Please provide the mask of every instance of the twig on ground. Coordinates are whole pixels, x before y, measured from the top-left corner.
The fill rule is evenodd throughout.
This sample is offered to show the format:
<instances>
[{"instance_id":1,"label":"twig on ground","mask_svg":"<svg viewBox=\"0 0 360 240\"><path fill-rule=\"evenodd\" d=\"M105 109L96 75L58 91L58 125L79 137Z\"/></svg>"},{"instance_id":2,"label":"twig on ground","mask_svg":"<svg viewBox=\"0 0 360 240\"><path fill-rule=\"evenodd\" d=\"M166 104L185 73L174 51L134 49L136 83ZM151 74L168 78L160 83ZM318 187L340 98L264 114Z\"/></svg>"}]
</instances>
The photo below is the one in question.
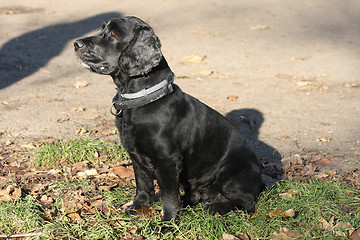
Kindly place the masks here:
<instances>
[{"instance_id":1,"label":"twig on ground","mask_svg":"<svg viewBox=\"0 0 360 240\"><path fill-rule=\"evenodd\" d=\"M32 233L16 234L0 234L0 239L18 238L33 237L41 234L41 232L36 232L38 233Z\"/></svg>"}]
</instances>

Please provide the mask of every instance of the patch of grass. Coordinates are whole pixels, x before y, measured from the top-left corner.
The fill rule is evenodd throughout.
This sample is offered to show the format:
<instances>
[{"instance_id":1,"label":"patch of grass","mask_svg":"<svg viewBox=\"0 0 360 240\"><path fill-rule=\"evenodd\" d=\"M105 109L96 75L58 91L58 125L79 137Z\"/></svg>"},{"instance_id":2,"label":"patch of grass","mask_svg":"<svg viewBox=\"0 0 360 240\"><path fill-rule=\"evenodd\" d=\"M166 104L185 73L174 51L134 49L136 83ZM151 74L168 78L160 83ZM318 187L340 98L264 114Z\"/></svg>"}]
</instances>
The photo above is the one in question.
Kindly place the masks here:
<instances>
[{"instance_id":1,"label":"patch of grass","mask_svg":"<svg viewBox=\"0 0 360 240\"><path fill-rule=\"evenodd\" d=\"M75 223L66 218L46 225L44 229L43 234L38 237L41 239L86 239L90 240L95 239L121 239L121 236L117 230L113 227L105 222L101 219L95 218L94 220L86 219L89 221L83 221Z\"/></svg>"},{"instance_id":2,"label":"patch of grass","mask_svg":"<svg viewBox=\"0 0 360 240\"><path fill-rule=\"evenodd\" d=\"M266 239L271 238L272 234L284 228L297 233L296 239L346 239L346 229L323 228L319 227L319 222L322 218L330 222L333 218L334 224L341 222L348 222L356 228L360 228L360 193L338 182L327 182L319 180L311 180L307 182L299 182L288 180L278 183L263 193L257 204L257 211L255 215L250 215L241 211L234 211L224 216L207 214L202 209L202 205L184 209L184 213L178 221L161 222L161 204L157 203L152 206L150 214L132 216L128 215L119 207L131 200L135 191L135 187L118 187L110 191L102 191L103 200L109 210L105 213L96 208L94 213L81 213L81 220L73 220L64 212L52 222L44 222L41 218L41 212L38 206L30 196L19 202L5 203L0 205L1 215L6 217L0 217L0 226L3 232L7 233L36 231L42 226L42 235L35 237L39 239L123 239L127 237L141 236L145 239L220 239L224 232L233 235L244 233L254 239ZM69 189L87 184L72 183L68 186L64 183L54 184L54 191L60 194L64 194L64 189ZM295 217L284 217L283 213L270 218L269 213L277 209L286 210L295 209ZM8 217L10 213L16 216L11 219L22 219L20 228L12 229L19 220L9 222ZM296 193L291 196L282 196L288 192ZM57 208L61 208L62 201L57 202ZM342 209L346 205L349 211Z\"/></svg>"},{"instance_id":3,"label":"patch of grass","mask_svg":"<svg viewBox=\"0 0 360 240\"><path fill-rule=\"evenodd\" d=\"M161 203L157 202L141 215L130 216L120 207L133 199L135 192L135 187L130 180L119 179L115 180L105 171L95 176L83 179L68 173L61 182L57 177L55 182L45 185L43 190L37 195L37 200L29 196L17 201L6 203L0 203L0 231L7 234L12 233L42 232L33 239L122 239L140 237L148 239L221 239L224 233L233 235L246 234L252 239L269 239L284 234L284 228L291 232L295 239L347 239L347 229L333 228L337 223L344 222L350 224L356 229L360 229L360 193L353 189L339 182L314 179L309 178L305 181L285 180L277 183L271 188L262 193L256 205L256 212L253 216L241 211L234 211L224 216L216 215L210 215L204 212L201 204L192 208L183 209L184 214L177 221L161 222ZM96 167L103 155L108 162L128 160L128 156L120 145L96 141L76 139L64 141L44 142L36 151L33 158L33 164L40 168L68 166L77 162L88 161ZM54 200L50 205L45 203L41 205L37 203L44 195ZM102 183L107 186L112 186L115 181L119 181L109 190L101 190L98 186ZM295 214L291 216L285 216L285 210L292 210ZM320 227L321 220L329 223L329 227ZM42 218L50 214L55 214L50 218ZM75 212L79 217L69 216Z\"/></svg>"},{"instance_id":4,"label":"patch of grass","mask_svg":"<svg viewBox=\"0 0 360 240\"><path fill-rule=\"evenodd\" d=\"M143 220L143 225L139 225L139 234L147 239L154 237L159 237L163 239L171 239L179 237L185 239L220 239L224 232L230 234L236 235L244 233L251 237L251 239L269 239L275 232L279 233L281 229L287 229L296 235L297 239L347 239L347 229L323 228L319 227L320 220L323 218L329 222L333 219L333 226L340 222L347 222L356 228L360 228L360 196L358 192L338 182L327 182L315 179L308 182L284 181L278 183L272 188L264 192L257 203L257 210L256 214L252 216L241 211L235 211L223 216L206 214L202 209L202 205L192 208L185 209L185 214L179 219L179 224L173 223L159 223L157 218ZM283 212L290 209L295 209L295 216L291 217L285 217ZM270 218L269 213L278 209L282 209L282 213L277 216ZM292 197L282 197L280 193L295 192ZM168 233L163 234L160 226L171 229ZM347 212L342 209L345 204L351 211Z\"/></svg>"},{"instance_id":5,"label":"patch of grass","mask_svg":"<svg viewBox=\"0 0 360 240\"><path fill-rule=\"evenodd\" d=\"M72 164L84 161L88 161L91 165L95 166L99 163L101 156L105 158L101 159L107 162L128 160L129 158L126 152L123 147L119 144L109 143L110 142L97 141L86 139L71 139L69 140L59 140L52 142L48 142L46 141L42 142L40 147L35 150L34 155L32 159L32 165L37 168L56 167L67 165L72 165Z\"/></svg>"},{"instance_id":6,"label":"patch of grass","mask_svg":"<svg viewBox=\"0 0 360 240\"><path fill-rule=\"evenodd\" d=\"M334 225L342 221L351 223L355 228L360 228L360 197L359 193L337 182L328 182L317 180L313 180L308 183L303 183L292 181L284 181L277 184L262 195L257 204L257 211L255 215L251 216L241 211L235 211L230 213L225 216L209 215L203 212L201 205L193 209L191 208L186 209L186 214L180 218L180 225L172 225L173 231L165 236L170 238L182 237L186 239L220 239L224 232L235 235L242 233L249 235L253 239L266 239L276 232L279 233L280 229L285 228L297 234L296 238L305 239L315 238L320 239L347 239L346 234L346 229L325 229L319 227L319 221L323 218L330 222L334 217ZM286 218L283 214L270 218L269 213L279 208L283 211L290 209L294 209L296 213L294 217ZM292 197L280 197L281 193L294 190L298 193ZM141 232L141 236L152 236L150 228L143 228ZM341 210L344 204L351 207L352 211L348 213Z\"/></svg>"},{"instance_id":7,"label":"patch of grass","mask_svg":"<svg viewBox=\"0 0 360 240\"><path fill-rule=\"evenodd\" d=\"M35 202L32 196L26 196L25 198L17 201L8 202L4 203L0 203L0 233L5 234L15 234L24 233L37 231L44 225L44 221L42 217L41 205Z\"/></svg>"},{"instance_id":8,"label":"patch of grass","mask_svg":"<svg viewBox=\"0 0 360 240\"><path fill-rule=\"evenodd\" d=\"M124 186L115 188L111 191L104 191L103 196L104 194L104 200L111 202L111 205L116 208L118 208L127 203L133 200L135 194L135 190L136 190L134 185L130 185L128 186Z\"/></svg>"},{"instance_id":9,"label":"patch of grass","mask_svg":"<svg viewBox=\"0 0 360 240\"><path fill-rule=\"evenodd\" d=\"M123 210L119 210L122 205L132 200L135 192L135 187L131 185L125 185L115 188L111 191L102 191L102 205L103 203L108 211L106 214L95 206L93 206L94 213L90 213L86 211L81 211L81 220L74 220L69 217L66 205L76 202L79 203L78 199L82 196L95 195L90 193L91 191L99 194L99 192L94 189L89 179L82 181L67 181L54 183L52 191L59 196L55 204L57 209L59 209L62 215L56 219L54 222L46 224L43 229L42 235L39 236L40 239L90 239L124 239L125 236L131 237L137 228L134 224L134 219L130 216L126 214ZM81 209L82 206L78 205L77 209ZM82 186L80 190L78 186ZM95 203L90 204L95 205Z\"/></svg>"},{"instance_id":10,"label":"patch of grass","mask_svg":"<svg viewBox=\"0 0 360 240\"><path fill-rule=\"evenodd\" d=\"M235 224L238 226L238 231L247 233L251 236L260 238L271 234L276 231L278 232L280 228L284 228L301 233L300 238L338 239L337 230L331 229L322 229L318 227L322 218L330 222L333 217L335 224L342 221L351 223L355 228L360 227L360 196L358 192L350 188L339 182L329 182L316 179L313 179L308 182L300 182L287 180L278 183L270 189L263 193L257 204L257 211L254 218L249 218L242 223ZM269 213L277 210L281 209L282 212L291 209L295 210L295 216L287 219L282 213L272 218L269 217ZM346 205L353 209L348 213L342 209ZM286 193L295 193L292 195L286 195Z\"/></svg>"}]
</instances>

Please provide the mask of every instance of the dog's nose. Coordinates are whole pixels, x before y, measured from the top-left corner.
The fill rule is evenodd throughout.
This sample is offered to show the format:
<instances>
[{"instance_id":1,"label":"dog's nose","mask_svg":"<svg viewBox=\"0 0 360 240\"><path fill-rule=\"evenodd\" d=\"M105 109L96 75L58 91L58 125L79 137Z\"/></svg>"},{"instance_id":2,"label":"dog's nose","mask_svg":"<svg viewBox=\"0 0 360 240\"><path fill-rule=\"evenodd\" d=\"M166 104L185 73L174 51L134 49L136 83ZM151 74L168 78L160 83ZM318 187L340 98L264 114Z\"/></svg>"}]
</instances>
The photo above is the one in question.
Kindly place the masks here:
<instances>
[{"instance_id":1,"label":"dog's nose","mask_svg":"<svg viewBox=\"0 0 360 240\"><path fill-rule=\"evenodd\" d=\"M83 47L84 45L83 41L81 40L76 40L74 43L74 48L76 52L78 49Z\"/></svg>"}]
</instances>

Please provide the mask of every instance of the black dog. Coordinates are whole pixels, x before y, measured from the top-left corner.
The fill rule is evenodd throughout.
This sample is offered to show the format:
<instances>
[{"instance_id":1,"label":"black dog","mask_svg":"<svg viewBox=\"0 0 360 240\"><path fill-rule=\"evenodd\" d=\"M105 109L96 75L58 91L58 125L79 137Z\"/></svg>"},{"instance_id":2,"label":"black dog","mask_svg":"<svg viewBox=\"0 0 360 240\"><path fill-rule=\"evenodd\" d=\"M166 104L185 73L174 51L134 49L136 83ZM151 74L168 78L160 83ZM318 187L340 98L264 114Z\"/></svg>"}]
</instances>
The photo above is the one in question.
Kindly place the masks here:
<instances>
[{"instance_id":1,"label":"black dog","mask_svg":"<svg viewBox=\"0 0 360 240\"><path fill-rule=\"evenodd\" d=\"M208 211L223 214L234 209L242 209L252 213L255 209L255 201L262 187L261 172L258 162L254 153L248 149L242 136L223 116L194 98L182 92L178 86L173 84L174 76L161 52L161 43L150 26L136 17L125 17L104 23L100 32L93 36L74 41L75 52L82 65L94 72L100 74L110 75L119 89L113 100L112 111L116 117L116 125L119 131L121 142L132 160L134 168L137 188L135 198L130 209L138 209L142 207L149 207L154 191L154 179L159 184L164 215L162 220L169 220L176 217L180 207L204 202ZM185 194L180 198L179 186L183 186Z\"/></svg>"}]
</instances>

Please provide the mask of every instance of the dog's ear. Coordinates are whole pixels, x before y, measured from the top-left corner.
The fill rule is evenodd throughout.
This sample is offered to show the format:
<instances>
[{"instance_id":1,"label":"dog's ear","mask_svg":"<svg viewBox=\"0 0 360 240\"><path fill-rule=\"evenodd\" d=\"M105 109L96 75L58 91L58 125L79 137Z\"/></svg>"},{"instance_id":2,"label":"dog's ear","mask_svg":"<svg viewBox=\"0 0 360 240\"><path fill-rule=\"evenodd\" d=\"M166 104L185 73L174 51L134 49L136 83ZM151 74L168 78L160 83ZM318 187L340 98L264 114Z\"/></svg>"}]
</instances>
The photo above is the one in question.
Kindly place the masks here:
<instances>
[{"instance_id":1,"label":"dog's ear","mask_svg":"<svg viewBox=\"0 0 360 240\"><path fill-rule=\"evenodd\" d=\"M161 43L159 39L155 34L151 27L142 25L138 26L134 30L134 38L130 42L128 46L122 53L119 60L119 65L123 72L124 72L130 76L142 75L147 73L154 67L158 65L162 57L161 48Z\"/></svg>"}]
</instances>

